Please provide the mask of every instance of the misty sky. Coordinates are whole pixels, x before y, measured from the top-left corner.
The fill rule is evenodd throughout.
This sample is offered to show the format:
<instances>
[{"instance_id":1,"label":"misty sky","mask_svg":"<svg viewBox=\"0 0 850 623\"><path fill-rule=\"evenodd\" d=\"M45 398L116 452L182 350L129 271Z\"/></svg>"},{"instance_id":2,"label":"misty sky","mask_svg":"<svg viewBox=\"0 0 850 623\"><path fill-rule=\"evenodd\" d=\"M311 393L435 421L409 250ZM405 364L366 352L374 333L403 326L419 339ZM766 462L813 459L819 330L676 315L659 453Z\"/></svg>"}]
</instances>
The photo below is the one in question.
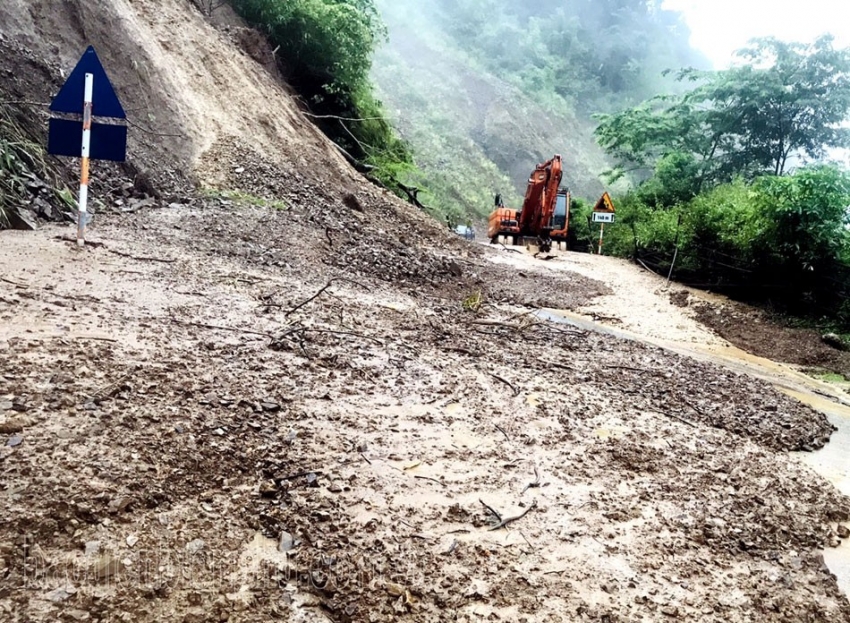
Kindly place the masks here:
<instances>
[{"instance_id":1,"label":"misty sky","mask_svg":"<svg viewBox=\"0 0 850 623\"><path fill-rule=\"evenodd\" d=\"M705 54L717 69L727 67L732 59L732 52L744 46L748 40L754 37L774 36L780 39L808 42L820 35L829 32L835 36L837 45L850 47L850 17L847 8L847 0L768 0L664 0L664 8L682 11L692 32L691 44Z\"/></svg>"}]
</instances>

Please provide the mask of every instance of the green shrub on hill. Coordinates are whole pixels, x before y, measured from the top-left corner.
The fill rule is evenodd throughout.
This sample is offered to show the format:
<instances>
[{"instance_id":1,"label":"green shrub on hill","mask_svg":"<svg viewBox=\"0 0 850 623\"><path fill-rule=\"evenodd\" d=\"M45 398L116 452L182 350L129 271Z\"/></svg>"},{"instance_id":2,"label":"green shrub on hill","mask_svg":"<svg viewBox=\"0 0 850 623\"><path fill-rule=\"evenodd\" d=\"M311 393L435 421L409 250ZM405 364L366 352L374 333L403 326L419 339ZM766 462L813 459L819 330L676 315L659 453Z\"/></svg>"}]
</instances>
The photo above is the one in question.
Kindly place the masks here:
<instances>
[{"instance_id":1,"label":"green shrub on hill","mask_svg":"<svg viewBox=\"0 0 850 623\"><path fill-rule=\"evenodd\" d=\"M389 121L384 118L383 104L375 98L369 78L373 54L377 45L386 38L386 30L373 0L232 0L233 7L248 23L265 33L271 44L277 48L277 57L284 75L308 105L320 128L366 171L391 188L398 176L412 168L412 154L406 143L399 138Z\"/></svg>"}]
</instances>

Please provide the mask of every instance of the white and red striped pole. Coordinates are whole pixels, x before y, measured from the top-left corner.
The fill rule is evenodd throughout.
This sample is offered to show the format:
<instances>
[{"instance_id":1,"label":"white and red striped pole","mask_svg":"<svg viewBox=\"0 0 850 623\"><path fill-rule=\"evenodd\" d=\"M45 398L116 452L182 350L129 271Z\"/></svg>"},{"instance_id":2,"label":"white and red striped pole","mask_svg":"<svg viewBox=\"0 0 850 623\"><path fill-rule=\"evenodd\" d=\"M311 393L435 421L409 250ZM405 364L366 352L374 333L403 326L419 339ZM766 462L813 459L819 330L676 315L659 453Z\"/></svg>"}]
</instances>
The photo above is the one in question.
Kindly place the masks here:
<instances>
[{"instance_id":1,"label":"white and red striped pole","mask_svg":"<svg viewBox=\"0 0 850 623\"><path fill-rule=\"evenodd\" d=\"M93 96L93 74L87 73L85 77L85 84L83 118L83 127L81 157L81 180L80 184L77 241L78 246L85 246L85 230L88 219L88 213L87 209L90 160L90 154Z\"/></svg>"}]
</instances>

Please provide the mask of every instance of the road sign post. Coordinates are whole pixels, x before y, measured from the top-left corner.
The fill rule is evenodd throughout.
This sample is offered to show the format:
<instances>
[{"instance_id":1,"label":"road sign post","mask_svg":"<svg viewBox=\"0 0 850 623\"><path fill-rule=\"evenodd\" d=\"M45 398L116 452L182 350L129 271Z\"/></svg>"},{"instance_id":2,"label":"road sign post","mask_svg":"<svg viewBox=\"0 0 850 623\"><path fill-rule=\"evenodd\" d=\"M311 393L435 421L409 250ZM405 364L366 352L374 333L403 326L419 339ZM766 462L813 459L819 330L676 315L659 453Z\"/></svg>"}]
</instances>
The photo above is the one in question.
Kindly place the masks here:
<instances>
[{"instance_id":1,"label":"road sign post","mask_svg":"<svg viewBox=\"0 0 850 623\"><path fill-rule=\"evenodd\" d=\"M604 230L605 224L613 224L615 221L615 208L609 194L605 192L593 209L592 218L592 222L600 224L600 232L597 253L602 256L603 241L604 239Z\"/></svg>"},{"instance_id":2,"label":"road sign post","mask_svg":"<svg viewBox=\"0 0 850 623\"><path fill-rule=\"evenodd\" d=\"M85 84L83 108L83 127L81 151L81 176L78 205L78 221L77 242L78 246L85 246L85 232L88 216L88 188L90 168L91 126L92 119L94 76L88 72L85 76Z\"/></svg>"},{"instance_id":3,"label":"road sign post","mask_svg":"<svg viewBox=\"0 0 850 623\"><path fill-rule=\"evenodd\" d=\"M90 219L88 204L91 160L108 160L122 162L126 159L127 127L116 123L95 123L93 117L126 120L126 114L93 47L90 46L86 51L51 104L50 111L76 116L78 120L63 118L51 118L49 124L48 153L55 155L81 158L81 174L78 204L77 245L84 246L86 227Z\"/></svg>"}]
</instances>

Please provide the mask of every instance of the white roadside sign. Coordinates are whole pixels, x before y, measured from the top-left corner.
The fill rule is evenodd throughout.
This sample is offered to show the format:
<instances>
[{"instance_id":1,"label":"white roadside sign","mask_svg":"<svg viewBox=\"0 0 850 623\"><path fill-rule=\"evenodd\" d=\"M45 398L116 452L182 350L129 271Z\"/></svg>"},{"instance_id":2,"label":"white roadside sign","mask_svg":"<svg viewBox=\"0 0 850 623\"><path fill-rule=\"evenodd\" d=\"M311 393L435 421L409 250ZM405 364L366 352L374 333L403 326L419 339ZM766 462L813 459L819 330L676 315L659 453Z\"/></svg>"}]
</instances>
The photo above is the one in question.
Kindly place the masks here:
<instances>
[{"instance_id":1,"label":"white roadside sign","mask_svg":"<svg viewBox=\"0 0 850 623\"><path fill-rule=\"evenodd\" d=\"M615 223L615 213L595 212L592 215L592 221L595 223Z\"/></svg>"}]
</instances>

